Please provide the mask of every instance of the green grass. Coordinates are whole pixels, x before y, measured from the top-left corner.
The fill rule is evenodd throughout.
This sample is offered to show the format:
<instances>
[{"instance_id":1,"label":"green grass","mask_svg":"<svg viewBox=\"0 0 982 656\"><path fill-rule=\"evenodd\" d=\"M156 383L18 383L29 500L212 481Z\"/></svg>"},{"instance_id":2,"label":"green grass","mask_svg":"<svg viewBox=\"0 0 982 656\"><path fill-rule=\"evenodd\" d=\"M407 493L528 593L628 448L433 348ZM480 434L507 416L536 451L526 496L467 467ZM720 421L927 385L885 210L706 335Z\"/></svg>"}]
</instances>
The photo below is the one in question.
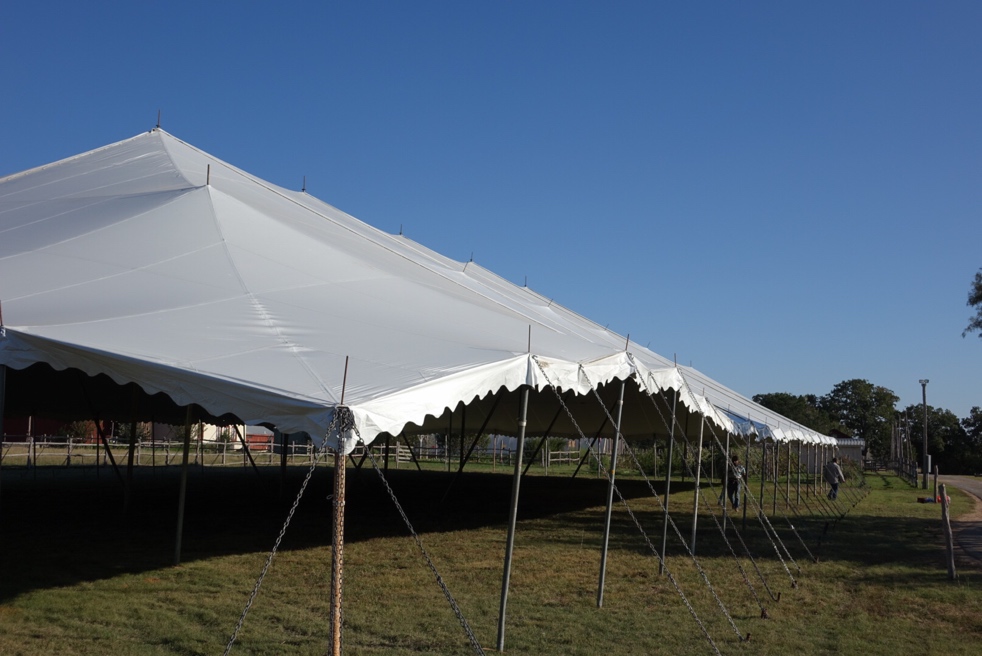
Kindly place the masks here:
<instances>
[{"instance_id":1,"label":"green grass","mask_svg":"<svg viewBox=\"0 0 982 656\"><path fill-rule=\"evenodd\" d=\"M277 467L269 467L258 478L250 469L194 470L189 485L182 565L172 566L177 506L177 469L136 472L131 510L123 513L121 485L108 470L3 472L0 522L0 654L222 654L305 472L291 468L282 489ZM772 520L791 555L787 572L758 524L750 521L741 533L756 561L737 551L753 592L703 506L697 545L698 560L736 628L731 625L673 531L669 530L667 567L723 654L975 654L982 635L982 603L978 563L961 561L958 582L947 581L938 505L915 503L920 492L891 475L867 477L870 493L834 525L807 496L817 514L800 517L780 504ZM554 474L524 478L507 612L505 650L515 654L713 654L713 649L620 502L615 502L603 608L596 604L606 484L587 471L574 479ZM345 563L344 645L347 654L471 654L467 638L374 472L349 470ZM488 653L495 649L511 478L507 473L466 473L448 490L450 474L403 469L388 471L395 491L473 631ZM233 648L232 654L325 654L329 631L331 470L318 469ZM661 508L642 481L625 479L619 485L654 546L661 548ZM686 540L691 533L692 485L675 480L671 513ZM953 490L953 514L969 511L970 501ZM818 563L812 561L784 518L786 512ZM861 498L856 490L848 489L841 507Z\"/></svg>"}]
</instances>

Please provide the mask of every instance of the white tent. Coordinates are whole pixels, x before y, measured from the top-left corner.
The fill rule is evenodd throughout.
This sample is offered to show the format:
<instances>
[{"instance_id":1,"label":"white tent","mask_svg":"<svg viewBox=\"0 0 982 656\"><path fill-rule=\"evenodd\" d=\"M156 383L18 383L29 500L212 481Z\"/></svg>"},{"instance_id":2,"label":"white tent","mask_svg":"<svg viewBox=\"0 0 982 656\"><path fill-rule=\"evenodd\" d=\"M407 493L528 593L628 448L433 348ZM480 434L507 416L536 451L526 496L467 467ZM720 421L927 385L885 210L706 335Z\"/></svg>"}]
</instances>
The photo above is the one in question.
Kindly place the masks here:
<instances>
[{"instance_id":1,"label":"white tent","mask_svg":"<svg viewBox=\"0 0 982 656\"><path fill-rule=\"evenodd\" d=\"M666 394L679 393L679 411L703 414L722 430L742 432L732 416L746 418L749 425L795 428L809 442L822 437L756 405L691 368L681 368L525 288L511 284L479 266L447 259L399 235L385 234L306 194L277 187L227 164L157 128L127 140L0 180L0 365L8 366L8 412L57 393L78 398L68 413L120 412L130 402L113 387L134 382L142 389L141 412L159 416L194 402L209 415L322 437L340 403L351 409L363 442L383 433L442 430L457 407L471 410L469 421L493 432L514 433L516 413L497 406L515 402L517 389L529 384L535 399L526 432L576 435L577 427L560 413L553 386L575 397L578 427L592 432L604 423L605 408L589 398L597 388L610 408L612 380L633 380L621 433L629 437L665 435Z\"/></svg>"}]
</instances>

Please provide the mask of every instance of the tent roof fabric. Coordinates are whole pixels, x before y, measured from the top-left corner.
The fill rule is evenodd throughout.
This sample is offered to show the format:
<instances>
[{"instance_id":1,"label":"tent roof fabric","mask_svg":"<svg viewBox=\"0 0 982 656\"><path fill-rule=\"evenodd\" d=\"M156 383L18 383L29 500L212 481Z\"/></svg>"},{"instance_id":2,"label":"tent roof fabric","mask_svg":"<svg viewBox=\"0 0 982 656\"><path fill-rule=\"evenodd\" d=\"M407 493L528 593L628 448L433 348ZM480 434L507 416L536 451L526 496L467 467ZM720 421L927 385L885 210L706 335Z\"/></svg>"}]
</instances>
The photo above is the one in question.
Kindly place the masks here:
<instances>
[{"instance_id":1,"label":"tent roof fabric","mask_svg":"<svg viewBox=\"0 0 982 656\"><path fill-rule=\"evenodd\" d=\"M760 425L797 429L808 442L822 437L762 408L690 368L682 368L523 287L516 286L472 262L456 263L400 235L385 234L309 195L270 184L209 155L157 128L126 140L0 180L0 363L19 371L41 362L58 371L75 368L91 376L105 374L119 384L136 383L148 394L163 392L180 406L196 403L214 416L233 415L245 423L268 423L284 431L323 436L341 402L352 410L362 440L425 425L451 409L529 384L540 390L550 386L582 396L615 380L630 380L649 393L676 390L684 407L704 415L719 429L761 435ZM490 427L507 432L513 416Z\"/></svg>"}]
</instances>

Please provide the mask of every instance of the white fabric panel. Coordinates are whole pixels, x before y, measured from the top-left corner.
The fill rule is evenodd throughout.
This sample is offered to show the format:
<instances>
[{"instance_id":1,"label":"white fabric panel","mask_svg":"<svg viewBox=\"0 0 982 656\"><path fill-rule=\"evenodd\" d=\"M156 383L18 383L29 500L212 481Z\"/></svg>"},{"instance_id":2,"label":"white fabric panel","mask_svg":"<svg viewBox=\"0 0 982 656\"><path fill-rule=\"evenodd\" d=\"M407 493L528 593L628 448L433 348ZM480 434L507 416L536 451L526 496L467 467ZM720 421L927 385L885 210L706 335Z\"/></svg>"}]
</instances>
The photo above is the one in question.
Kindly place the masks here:
<instances>
[{"instance_id":1,"label":"white fabric panel","mask_svg":"<svg viewBox=\"0 0 982 656\"><path fill-rule=\"evenodd\" d=\"M158 129L115 144L0 180L0 299L6 329L0 335L0 363L20 369L38 361L140 384L147 392L165 392L179 404L195 402L214 414L232 413L248 423L272 422L285 432L306 431L316 438L323 434L341 400L352 409L361 438L368 440L494 392L551 384L586 395L592 387L636 376L650 391L677 390L685 407L701 411L722 430L742 430L716 407L761 419L775 416L692 369L683 369L524 287L519 287L472 263L458 263L399 235L387 235L306 194L276 187L208 155ZM706 392L693 395L687 382Z\"/></svg>"}]
</instances>

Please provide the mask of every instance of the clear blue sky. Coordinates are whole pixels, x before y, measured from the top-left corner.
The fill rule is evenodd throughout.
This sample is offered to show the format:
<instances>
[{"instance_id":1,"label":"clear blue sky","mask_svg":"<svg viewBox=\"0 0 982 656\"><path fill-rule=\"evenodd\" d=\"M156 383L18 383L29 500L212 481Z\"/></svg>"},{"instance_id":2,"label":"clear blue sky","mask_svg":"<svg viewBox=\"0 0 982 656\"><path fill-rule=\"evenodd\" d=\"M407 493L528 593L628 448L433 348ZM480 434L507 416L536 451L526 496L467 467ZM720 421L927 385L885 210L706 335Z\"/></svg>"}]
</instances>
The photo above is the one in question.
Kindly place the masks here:
<instances>
[{"instance_id":1,"label":"clear blue sky","mask_svg":"<svg viewBox=\"0 0 982 656\"><path fill-rule=\"evenodd\" d=\"M969 284L982 261L982 3L978 2L412 2L10 2L0 10L0 176L134 136L154 126L160 109L164 130L276 184L299 189L306 175L308 192L389 233L398 231L452 258L475 261L671 358L692 365L745 395L770 392L826 394L839 381L859 377L894 390L903 405L920 402L919 378L929 378L928 402L963 417L982 402L982 339L960 336L972 313L966 305Z\"/></svg>"}]
</instances>

